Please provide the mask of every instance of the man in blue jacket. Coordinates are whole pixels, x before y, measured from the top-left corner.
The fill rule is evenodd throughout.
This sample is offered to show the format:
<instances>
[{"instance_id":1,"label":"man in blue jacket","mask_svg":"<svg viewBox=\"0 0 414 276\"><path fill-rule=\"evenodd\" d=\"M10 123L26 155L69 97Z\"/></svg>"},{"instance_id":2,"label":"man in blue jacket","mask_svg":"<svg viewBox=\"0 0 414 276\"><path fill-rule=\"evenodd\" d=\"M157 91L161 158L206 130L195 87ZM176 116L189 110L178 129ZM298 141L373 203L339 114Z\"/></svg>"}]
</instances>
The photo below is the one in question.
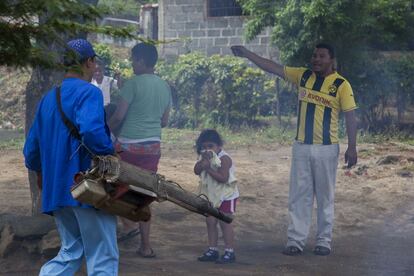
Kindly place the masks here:
<instances>
[{"instance_id":1,"label":"man in blue jacket","mask_svg":"<svg viewBox=\"0 0 414 276\"><path fill-rule=\"evenodd\" d=\"M102 155L113 154L114 151L105 119L102 93L98 88L90 83L96 67L96 55L91 44L87 40L77 39L68 42L64 62L68 69L60 88L62 109L67 118L72 122L79 131L81 141L72 135L63 120L57 104L56 89L51 89L40 101L33 124L28 134L24 148L25 163L27 168L36 172L41 181L42 211L47 214L53 215L61 238L61 248L57 256L42 266L39 275L74 275L79 269L85 256L88 275L117 275L119 255L116 240L116 217L79 202L72 197L70 191L74 176L77 172L89 169L91 162L91 154Z\"/></svg>"}]
</instances>

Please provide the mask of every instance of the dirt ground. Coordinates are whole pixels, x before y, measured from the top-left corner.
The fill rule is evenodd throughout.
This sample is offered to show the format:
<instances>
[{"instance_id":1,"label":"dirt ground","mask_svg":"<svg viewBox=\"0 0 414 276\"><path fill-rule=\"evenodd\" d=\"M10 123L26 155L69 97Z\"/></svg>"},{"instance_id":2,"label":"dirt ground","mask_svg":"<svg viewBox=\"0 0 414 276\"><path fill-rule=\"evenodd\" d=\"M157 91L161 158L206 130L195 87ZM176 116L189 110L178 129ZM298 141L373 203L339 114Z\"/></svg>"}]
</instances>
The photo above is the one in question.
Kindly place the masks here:
<instances>
[{"instance_id":1,"label":"dirt ground","mask_svg":"<svg viewBox=\"0 0 414 276\"><path fill-rule=\"evenodd\" d=\"M312 226L310 237L303 256L293 257L285 256L280 253L286 243L288 184L291 156L290 147L275 144L267 147L226 148L236 164L236 174L241 195L235 221L237 262L228 266L197 262L196 257L206 249L207 239L204 218L167 202L152 204L154 212L151 237L153 248L157 255L156 259L141 259L135 254L139 241L139 236L128 242L120 243L120 275L414 275L414 177L400 172L403 167L410 172L414 165L414 147L392 144L384 145L364 144L359 147L360 154L359 165L350 171L343 168L343 158L339 164L335 206L336 216L334 229L333 252L329 257L314 256L312 252L316 225ZM18 214L28 214L30 209L30 196L21 152L16 150L2 150L0 154L0 212L12 212ZM178 149L172 145L166 145L163 149L159 172L189 190L196 191L198 179L192 172L195 156L191 149ZM28 254L23 249L16 251L5 259L0 259L0 275L36 275L45 258ZM395 164L377 165L377 161L388 155L400 156ZM342 146L341 158L346 147Z\"/></svg>"}]
</instances>

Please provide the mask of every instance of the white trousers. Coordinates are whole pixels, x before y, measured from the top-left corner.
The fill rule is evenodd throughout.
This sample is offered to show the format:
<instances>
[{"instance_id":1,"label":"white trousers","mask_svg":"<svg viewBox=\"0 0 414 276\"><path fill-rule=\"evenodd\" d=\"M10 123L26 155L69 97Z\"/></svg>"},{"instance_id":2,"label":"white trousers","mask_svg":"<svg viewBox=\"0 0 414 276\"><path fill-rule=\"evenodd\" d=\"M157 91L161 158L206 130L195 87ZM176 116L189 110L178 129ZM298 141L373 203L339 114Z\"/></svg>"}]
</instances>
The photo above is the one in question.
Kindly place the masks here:
<instances>
[{"instance_id":1,"label":"white trousers","mask_svg":"<svg viewBox=\"0 0 414 276\"><path fill-rule=\"evenodd\" d=\"M310 145L297 142L293 144L289 196L289 216L288 239L287 246L295 246L302 250L304 249L312 220L312 216L314 197L316 197L317 207L317 222L316 245L331 248L332 233L334 217L334 195L339 152L339 145Z\"/></svg>"}]
</instances>

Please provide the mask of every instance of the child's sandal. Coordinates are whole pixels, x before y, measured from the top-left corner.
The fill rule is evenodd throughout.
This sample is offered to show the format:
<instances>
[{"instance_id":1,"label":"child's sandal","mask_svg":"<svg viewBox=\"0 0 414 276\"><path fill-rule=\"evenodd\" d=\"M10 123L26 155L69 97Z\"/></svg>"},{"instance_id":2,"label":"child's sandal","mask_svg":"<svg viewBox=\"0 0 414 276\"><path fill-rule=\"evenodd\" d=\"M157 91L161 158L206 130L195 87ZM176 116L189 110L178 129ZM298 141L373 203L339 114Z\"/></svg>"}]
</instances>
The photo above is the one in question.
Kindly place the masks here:
<instances>
[{"instance_id":1,"label":"child's sandal","mask_svg":"<svg viewBox=\"0 0 414 276\"><path fill-rule=\"evenodd\" d=\"M205 262L215 262L219 257L219 252L217 250L209 249L207 251L203 253L204 254L199 257L198 256L198 261Z\"/></svg>"},{"instance_id":2,"label":"child's sandal","mask_svg":"<svg viewBox=\"0 0 414 276\"><path fill-rule=\"evenodd\" d=\"M234 263L236 259L235 257L235 253L234 252L226 251L225 252L216 262L218 264L225 264Z\"/></svg>"}]
</instances>

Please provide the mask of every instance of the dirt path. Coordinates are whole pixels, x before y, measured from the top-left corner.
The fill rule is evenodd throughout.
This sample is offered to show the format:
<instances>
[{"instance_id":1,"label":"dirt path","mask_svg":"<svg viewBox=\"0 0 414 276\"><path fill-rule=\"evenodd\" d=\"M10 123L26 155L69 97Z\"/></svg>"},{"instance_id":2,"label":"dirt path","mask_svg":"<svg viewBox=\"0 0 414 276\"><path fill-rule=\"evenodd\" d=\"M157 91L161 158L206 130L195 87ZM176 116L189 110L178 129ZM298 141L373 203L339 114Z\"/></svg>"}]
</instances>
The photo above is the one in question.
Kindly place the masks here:
<instances>
[{"instance_id":1,"label":"dirt path","mask_svg":"<svg viewBox=\"0 0 414 276\"><path fill-rule=\"evenodd\" d=\"M288 180L291 153L289 147L275 145L269 148L251 148L227 149L236 164L241 196L235 222L237 250L237 264L224 266L196 262L196 257L205 249L207 241L204 218L168 203L153 204L154 218L152 229L152 242L157 255L156 259L141 259L136 256L139 238L121 244L120 275L196 275L414 275L414 179L410 177L402 177L397 174L401 168L414 165L406 160L414 156L414 149L397 145L362 145L359 166L349 172L339 167L336 197L336 218L334 230L333 255L326 257L315 257L311 251L314 244L315 225L312 226L309 242L304 255L299 257L290 257L280 254L286 240ZM0 206L1 212L27 213L30 208L30 199L22 157L19 151L1 151L0 156ZM192 172L195 156L191 149L177 149L167 145L164 150L159 172L169 178L182 184L187 189L195 191L198 179ZM45 260L37 256L31 256L22 250L18 250L6 259L0 260L0 275L36 275L40 266ZM401 156L401 160L394 164L379 166L375 164L382 156L393 154Z\"/></svg>"}]
</instances>

